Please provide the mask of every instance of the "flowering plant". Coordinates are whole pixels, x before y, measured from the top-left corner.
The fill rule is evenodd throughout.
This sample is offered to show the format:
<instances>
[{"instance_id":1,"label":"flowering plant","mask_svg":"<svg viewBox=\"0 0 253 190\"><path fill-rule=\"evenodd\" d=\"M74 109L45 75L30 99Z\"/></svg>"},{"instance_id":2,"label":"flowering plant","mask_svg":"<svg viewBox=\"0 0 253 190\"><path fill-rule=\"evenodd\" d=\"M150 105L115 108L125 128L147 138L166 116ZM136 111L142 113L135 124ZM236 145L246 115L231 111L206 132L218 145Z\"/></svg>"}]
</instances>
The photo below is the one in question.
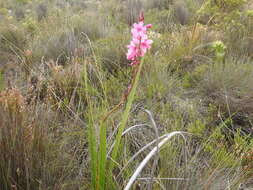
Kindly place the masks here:
<instances>
[{"instance_id":1,"label":"flowering plant","mask_svg":"<svg viewBox=\"0 0 253 190\"><path fill-rule=\"evenodd\" d=\"M127 47L128 47L128 51L126 55L127 59L131 61L130 65L132 66L136 65L138 66L133 69L133 75L130 84L129 84L127 89L123 95L121 101L105 118L106 119L110 114L116 110L126 102L126 104L125 109L123 113L121 122L119 126L111 156L111 160L116 160L123 131L126 126L130 113L131 107L133 103L135 95L137 89L137 85L140 78L140 75L144 61L144 55L146 54L147 50L151 48L152 40L148 39L147 33L147 29L151 28L152 24L144 25L144 18L143 13L141 13L139 18L139 22L133 24L133 28L131 29L132 39L130 43ZM109 169L111 171L114 167L114 162L111 162Z\"/></svg>"},{"instance_id":2,"label":"flowering plant","mask_svg":"<svg viewBox=\"0 0 253 190\"><path fill-rule=\"evenodd\" d=\"M122 135L127 124L133 102L134 102L135 96L137 89L138 82L140 78L140 75L144 61L144 55L146 54L147 50L151 48L152 40L148 39L147 30L153 25L149 24L144 26L144 17L142 12L139 18L139 22L134 24L131 30L132 38L131 42L128 46L127 59L131 61L130 65L135 66L132 71L133 75L129 84L126 90L122 95L121 101L102 118L100 125L100 130L99 134L100 136L99 147L99 151L97 155L96 150L96 146L93 139L89 140L94 147L91 146L92 162L93 173L92 175L93 185L94 189L105 189L106 181L106 173L113 173L113 169L115 168L115 161L112 160L117 160L117 156L119 151ZM106 121L110 115L120 109L125 104L124 110L122 114L122 118L118 128L117 129L117 134L114 141L113 145L109 153L106 152L107 148ZM95 139L95 134L92 128L90 129L91 138ZM112 161L111 161L107 170L107 159L109 155Z\"/></svg>"}]
</instances>

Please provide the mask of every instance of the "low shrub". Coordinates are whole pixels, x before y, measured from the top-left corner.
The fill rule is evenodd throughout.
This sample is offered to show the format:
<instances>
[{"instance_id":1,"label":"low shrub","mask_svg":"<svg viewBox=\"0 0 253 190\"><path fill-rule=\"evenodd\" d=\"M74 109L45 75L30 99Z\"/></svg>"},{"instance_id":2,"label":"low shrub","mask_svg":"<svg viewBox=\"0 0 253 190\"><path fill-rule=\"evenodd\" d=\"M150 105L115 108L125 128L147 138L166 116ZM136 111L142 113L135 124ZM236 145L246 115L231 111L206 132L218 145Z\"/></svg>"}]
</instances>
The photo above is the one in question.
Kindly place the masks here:
<instances>
[{"instance_id":1,"label":"low shrub","mask_svg":"<svg viewBox=\"0 0 253 190\"><path fill-rule=\"evenodd\" d=\"M223 118L231 118L233 122L232 129L238 126L247 134L253 134L253 132L250 126L250 122L253 117L252 113L253 109L251 92L253 88L252 84L252 78L251 74L253 70L252 64L246 60L240 60L238 61L229 59L224 62L226 63L217 63L211 64L207 66L201 66L197 67L194 73L191 78L193 83L194 88L199 92L204 99L204 101L207 105L212 104L217 106L217 114Z\"/></svg>"}]
</instances>

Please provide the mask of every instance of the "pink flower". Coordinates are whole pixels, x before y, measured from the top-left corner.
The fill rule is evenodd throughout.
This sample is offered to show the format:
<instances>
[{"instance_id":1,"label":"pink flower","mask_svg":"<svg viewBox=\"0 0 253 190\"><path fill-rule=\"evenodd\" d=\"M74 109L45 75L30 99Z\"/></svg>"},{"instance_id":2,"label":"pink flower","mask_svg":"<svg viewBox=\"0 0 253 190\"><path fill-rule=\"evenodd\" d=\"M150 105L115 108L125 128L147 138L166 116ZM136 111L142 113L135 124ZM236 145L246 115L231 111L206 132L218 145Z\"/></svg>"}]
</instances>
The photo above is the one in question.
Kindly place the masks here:
<instances>
[{"instance_id":1,"label":"pink flower","mask_svg":"<svg viewBox=\"0 0 253 190\"><path fill-rule=\"evenodd\" d=\"M131 30L132 35L132 39L129 45L127 46L128 50L127 55L126 53L127 59L131 61L131 64L129 65L135 65L139 63L140 56L141 57L142 57L146 54L147 50L151 48L152 40L148 39L147 33L147 29L151 28L152 26L151 24L145 25L144 24L144 19L143 14L141 14L139 23L135 23L134 22L133 27Z\"/></svg>"},{"instance_id":2,"label":"pink flower","mask_svg":"<svg viewBox=\"0 0 253 190\"><path fill-rule=\"evenodd\" d=\"M150 24L146 25L145 26L143 22L138 22L140 23L135 23L133 24L133 28L131 30L132 36L137 39L138 39L143 36L146 35L147 31L147 29L152 27L152 25Z\"/></svg>"},{"instance_id":3,"label":"pink flower","mask_svg":"<svg viewBox=\"0 0 253 190\"><path fill-rule=\"evenodd\" d=\"M131 31L131 32L133 36L133 37L138 38L143 35L145 35L146 31L146 27L144 27L144 23L142 22L138 22L140 23L135 23L134 22L133 27Z\"/></svg>"}]
</instances>

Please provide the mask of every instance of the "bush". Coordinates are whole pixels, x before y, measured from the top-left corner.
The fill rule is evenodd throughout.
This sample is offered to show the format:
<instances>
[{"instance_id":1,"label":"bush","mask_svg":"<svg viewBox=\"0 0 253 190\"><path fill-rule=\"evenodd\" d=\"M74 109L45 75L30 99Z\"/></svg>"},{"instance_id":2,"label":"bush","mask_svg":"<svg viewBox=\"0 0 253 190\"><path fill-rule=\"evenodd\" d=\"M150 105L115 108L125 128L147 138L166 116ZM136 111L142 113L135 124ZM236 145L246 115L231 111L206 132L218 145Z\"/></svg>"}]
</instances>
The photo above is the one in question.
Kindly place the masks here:
<instances>
[{"instance_id":1,"label":"bush","mask_svg":"<svg viewBox=\"0 0 253 190\"><path fill-rule=\"evenodd\" d=\"M253 117L252 113L253 111L253 106L252 101L253 97L251 94L252 89L253 79L251 75L253 71L253 65L246 60L240 60L238 61L229 59L224 62L226 63L216 63L207 67L198 74L198 79L193 83L196 85L196 89L202 96L207 104L212 104L217 106L221 115L226 118L231 117L235 125L241 126L243 131L247 134L253 134L253 132L250 128L250 121Z\"/></svg>"},{"instance_id":2,"label":"bush","mask_svg":"<svg viewBox=\"0 0 253 190\"><path fill-rule=\"evenodd\" d=\"M187 3L181 2L177 2L176 4L175 2L174 9L174 13L176 20L178 20L181 25L185 25L189 23L190 18L190 14L189 9L186 4Z\"/></svg>"},{"instance_id":3,"label":"bush","mask_svg":"<svg viewBox=\"0 0 253 190\"><path fill-rule=\"evenodd\" d=\"M8 61L12 60L12 61L17 59L17 55L22 55L22 53L24 50L27 44L27 42L24 30L19 25L9 24L5 25L3 22L0 27L0 61L4 63L8 62Z\"/></svg>"}]
</instances>

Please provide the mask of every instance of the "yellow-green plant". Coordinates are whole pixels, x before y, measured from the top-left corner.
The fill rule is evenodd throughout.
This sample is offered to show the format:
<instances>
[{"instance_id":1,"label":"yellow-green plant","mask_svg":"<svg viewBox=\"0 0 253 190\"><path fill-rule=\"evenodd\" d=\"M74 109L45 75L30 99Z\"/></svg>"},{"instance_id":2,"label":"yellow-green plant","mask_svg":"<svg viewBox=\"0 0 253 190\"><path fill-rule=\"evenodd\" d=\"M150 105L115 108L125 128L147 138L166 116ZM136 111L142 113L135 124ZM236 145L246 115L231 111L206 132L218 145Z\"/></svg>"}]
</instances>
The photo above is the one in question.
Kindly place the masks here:
<instances>
[{"instance_id":1,"label":"yellow-green plant","mask_svg":"<svg viewBox=\"0 0 253 190\"><path fill-rule=\"evenodd\" d=\"M224 59L226 47L222 41L216 41L212 43L211 48L214 50L215 54L215 60L216 62L220 62L224 61Z\"/></svg>"}]
</instances>

